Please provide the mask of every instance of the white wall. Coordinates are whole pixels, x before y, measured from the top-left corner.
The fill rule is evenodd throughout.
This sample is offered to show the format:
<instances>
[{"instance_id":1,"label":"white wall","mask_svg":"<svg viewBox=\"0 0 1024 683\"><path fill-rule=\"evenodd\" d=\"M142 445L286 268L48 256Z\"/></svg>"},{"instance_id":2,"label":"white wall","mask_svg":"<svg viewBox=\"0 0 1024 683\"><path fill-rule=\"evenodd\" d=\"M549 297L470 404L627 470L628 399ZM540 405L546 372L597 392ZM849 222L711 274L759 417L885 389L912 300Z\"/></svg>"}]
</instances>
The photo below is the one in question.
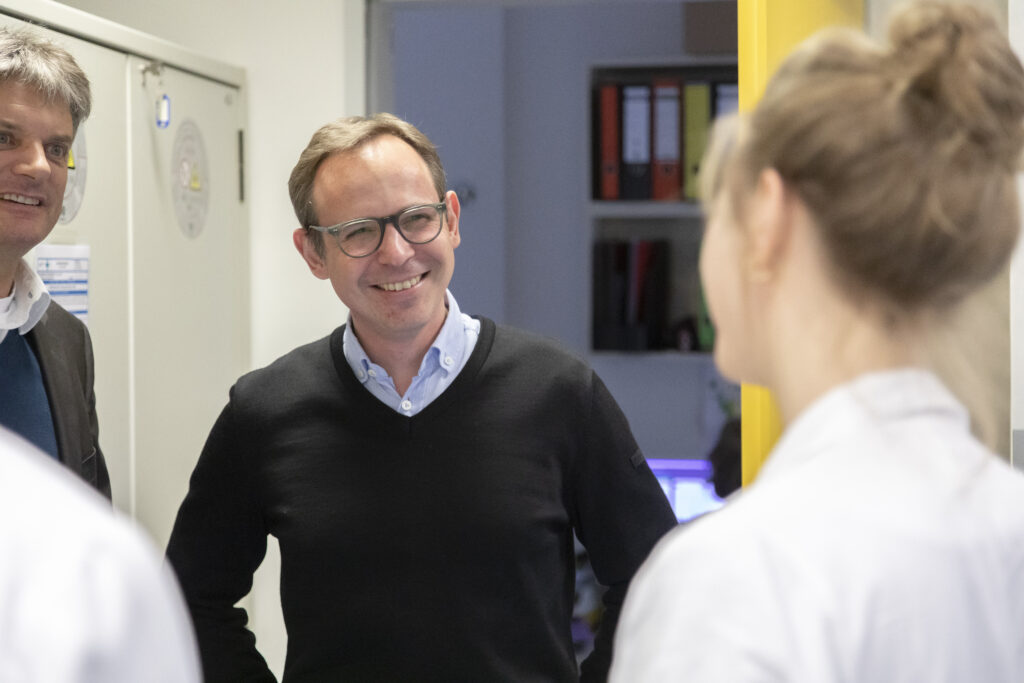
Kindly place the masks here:
<instances>
[{"instance_id":1,"label":"white wall","mask_svg":"<svg viewBox=\"0 0 1024 683\"><path fill-rule=\"evenodd\" d=\"M291 233L296 223L287 194L287 178L299 154L316 128L330 119L365 112L365 21L363 0L218 0L177 0L170 2L151 0L64 0L65 4L178 44L212 58L243 67L247 72L248 123L247 136L247 197L250 209L251 249L252 363L258 368L296 346L327 334L348 315L328 283L313 278L291 244ZM280 611L278 581L280 562L276 544L271 540L267 557L257 576L247 606L260 649L279 678L283 669L286 640Z\"/></svg>"}]
</instances>

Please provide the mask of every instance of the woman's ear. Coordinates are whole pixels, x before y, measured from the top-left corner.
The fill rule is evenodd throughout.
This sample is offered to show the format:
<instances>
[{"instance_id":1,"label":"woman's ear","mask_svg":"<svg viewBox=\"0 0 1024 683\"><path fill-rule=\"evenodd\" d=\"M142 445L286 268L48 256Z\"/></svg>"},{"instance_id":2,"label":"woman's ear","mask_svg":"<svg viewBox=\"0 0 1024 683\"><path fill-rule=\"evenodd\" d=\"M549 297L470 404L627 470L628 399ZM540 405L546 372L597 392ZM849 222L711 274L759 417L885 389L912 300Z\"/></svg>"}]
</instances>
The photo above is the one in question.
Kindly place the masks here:
<instances>
[{"instance_id":1,"label":"woman's ear","mask_svg":"<svg viewBox=\"0 0 1024 683\"><path fill-rule=\"evenodd\" d=\"M773 279L780 264L786 253L792 233L794 214L793 196L779 173L774 168L766 168L759 175L753 199L750 205L748 228L748 267L752 281L767 281Z\"/></svg>"}]
</instances>

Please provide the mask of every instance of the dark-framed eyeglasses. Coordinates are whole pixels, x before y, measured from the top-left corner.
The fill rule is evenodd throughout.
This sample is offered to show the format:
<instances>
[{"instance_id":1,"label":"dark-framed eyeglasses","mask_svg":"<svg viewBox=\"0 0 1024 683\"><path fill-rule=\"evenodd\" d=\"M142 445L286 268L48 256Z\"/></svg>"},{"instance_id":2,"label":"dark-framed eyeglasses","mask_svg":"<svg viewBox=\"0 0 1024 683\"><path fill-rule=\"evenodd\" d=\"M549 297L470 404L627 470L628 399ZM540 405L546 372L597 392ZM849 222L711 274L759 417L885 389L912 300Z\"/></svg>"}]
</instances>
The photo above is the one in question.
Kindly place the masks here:
<instances>
[{"instance_id":1,"label":"dark-framed eyeglasses","mask_svg":"<svg viewBox=\"0 0 1024 683\"><path fill-rule=\"evenodd\" d=\"M415 205L390 216L380 217L365 217L326 227L311 225L307 227L322 233L332 236L343 253L353 258L361 258L373 254L382 244L387 224L392 223L400 234L408 243L420 245L433 241L440 233L445 217L446 205L443 201L442 203Z\"/></svg>"}]
</instances>

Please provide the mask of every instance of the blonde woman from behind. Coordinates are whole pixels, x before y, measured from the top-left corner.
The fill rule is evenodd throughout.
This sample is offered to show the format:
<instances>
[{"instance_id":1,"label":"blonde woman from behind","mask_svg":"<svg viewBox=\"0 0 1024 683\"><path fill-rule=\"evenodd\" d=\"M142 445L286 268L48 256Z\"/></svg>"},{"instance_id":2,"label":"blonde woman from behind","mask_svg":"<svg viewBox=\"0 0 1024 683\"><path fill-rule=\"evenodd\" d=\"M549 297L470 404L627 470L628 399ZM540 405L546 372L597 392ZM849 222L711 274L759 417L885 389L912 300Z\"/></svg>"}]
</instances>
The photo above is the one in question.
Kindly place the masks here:
<instances>
[{"instance_id":1,"label":"blonde woman from behind","mask_svg":"<svg viewBox=\"0 0 1024 683\"><path fill-rule=\"evenodd\" d=\"M928 349L948 313L1004 269L1020 230L1016 177L1024 136L1024 71L995 20L974 6L917 1L893 15L887 45L875 44L856 31L828 30L803 43L782 65L755 111L717 129L703 168L708 225L701 256L701 272L717 331L715 361L726 376L772 389L785 429L757 480L720 511L671 533L658 545L631 585L619 626L611 679L620 682L687 680L697 682L795 681L1020 683L1024 676L1024 479L974 438L967 410L928 367Z\"/></svg>"}]
</instances>

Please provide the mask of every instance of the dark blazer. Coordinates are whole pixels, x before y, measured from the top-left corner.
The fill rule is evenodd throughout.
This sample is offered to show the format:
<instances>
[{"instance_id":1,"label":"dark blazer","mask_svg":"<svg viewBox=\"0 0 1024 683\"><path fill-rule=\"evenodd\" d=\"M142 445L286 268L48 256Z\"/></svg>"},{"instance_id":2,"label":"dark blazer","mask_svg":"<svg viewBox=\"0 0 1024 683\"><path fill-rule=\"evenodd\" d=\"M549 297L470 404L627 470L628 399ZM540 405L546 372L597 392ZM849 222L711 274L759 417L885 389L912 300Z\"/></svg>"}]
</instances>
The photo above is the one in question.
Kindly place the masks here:
<instances>
[{"instance_id":1,"label":"dark blazer","mask_svg":"<svg viewBox=\"0 0 1024 683\"><path fill-rule=\"evenodd\" d=\"M109 499L111 495L109 475L98 441L98 426L95 408L93 354L90 336L85 325L58 304L51 302L43 316L26 337L38 359L54 422L59 455L62 463Z\"/></svg>"}]
</instances>

